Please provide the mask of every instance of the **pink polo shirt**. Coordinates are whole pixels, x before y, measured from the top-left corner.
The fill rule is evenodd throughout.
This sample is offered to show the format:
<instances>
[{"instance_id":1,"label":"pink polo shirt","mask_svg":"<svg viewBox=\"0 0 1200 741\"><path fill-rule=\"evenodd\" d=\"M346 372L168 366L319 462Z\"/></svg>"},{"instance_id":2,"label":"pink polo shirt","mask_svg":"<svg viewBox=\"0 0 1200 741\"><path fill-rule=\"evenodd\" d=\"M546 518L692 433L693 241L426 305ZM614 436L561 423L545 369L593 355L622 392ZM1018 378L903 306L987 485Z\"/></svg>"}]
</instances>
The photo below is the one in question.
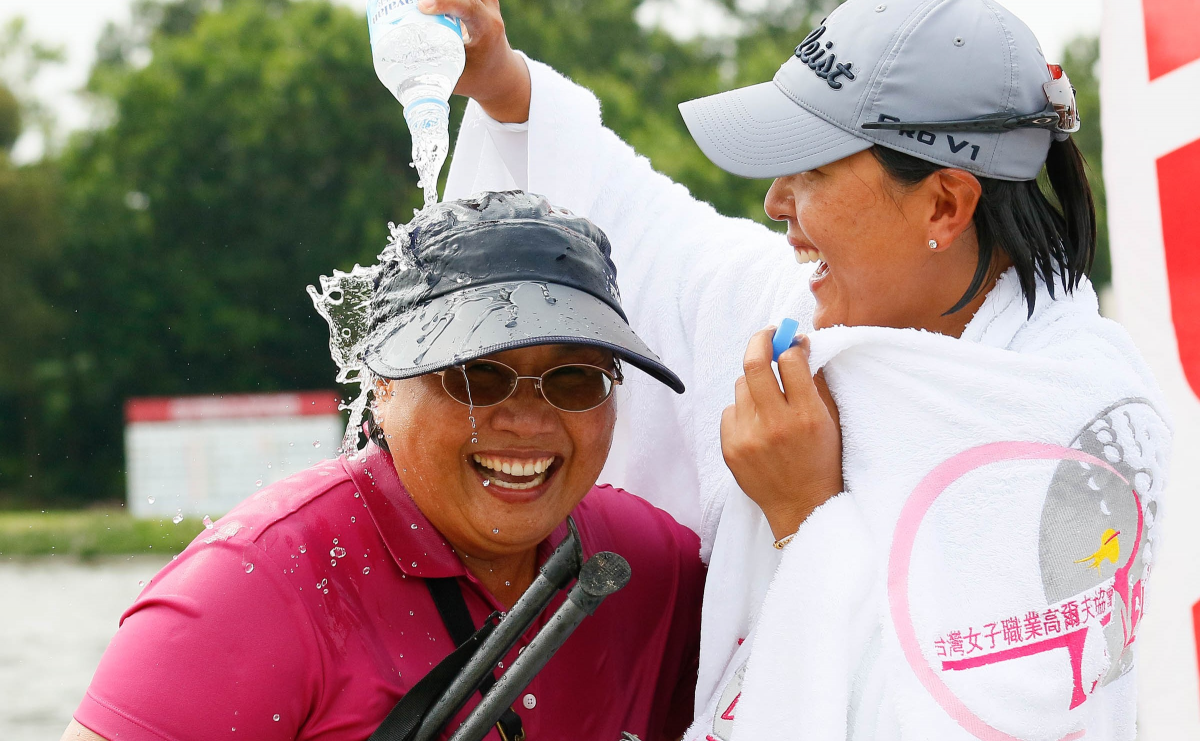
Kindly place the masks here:
<instances>
[{"instance_id":1,"label":"pink polo shirt","mask_svg":"<svg viewBox=\"0 0 1200 741\"><path fill-rule=\"evenodd\" d=\"M476 625L502 606L475 579L407 495L386 452L373 446L364 461L330 460L257 493L205 532L155 577L123 617L74 719L110 741L149 739L311 739L364 741L405 693L454 647L422 580L456 576ZM573 513L586 556L603 549L618 552L630 562L633 580L588 617L515 704L529 739L590 739L616 741L625 730L646 740L679 738L691 720L698 656L700 608L704 577L696 535L641 499L611 487L594 487ZM564 598L561 594L503 663L507 666ZM566 533L565 523L538 550L543 560ZM449 728L456 728L480 697L477 692Z\"/></svg>"}]
</instances>

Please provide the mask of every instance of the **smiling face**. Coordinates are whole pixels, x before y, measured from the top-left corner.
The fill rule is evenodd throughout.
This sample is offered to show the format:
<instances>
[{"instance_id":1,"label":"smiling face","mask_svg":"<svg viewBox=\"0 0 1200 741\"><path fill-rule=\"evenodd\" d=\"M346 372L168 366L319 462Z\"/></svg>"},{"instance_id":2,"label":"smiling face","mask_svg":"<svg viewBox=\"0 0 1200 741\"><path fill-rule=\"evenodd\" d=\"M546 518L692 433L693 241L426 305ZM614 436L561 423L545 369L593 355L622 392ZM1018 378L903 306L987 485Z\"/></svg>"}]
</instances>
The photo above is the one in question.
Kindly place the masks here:
<instances>
[{"instance_id":1,"label":"smiling face","mask_svg":"<svg viewBox=\"0 0 1200 741\"><path fill-rule=\"evenodd\" d=\"M958 302L970 284L979 252L972 221L979 194L979 182L971 175L959 170L941 170L916 186L904 187L891 178L869 149L816 170L777 179L766 196L765 209L772 219L788 222L788 239L801 262L818 262L810 283L816 302L814 324L817 329L838 325L919 328L959 336L983 299L982 295L951 317L941 316ZM938 250L930 249L929 240L938 241Z\"/></svg>"},{"instance_id":2,"label":"smiling face","mask_svg":"<svg viewBox=\"0 0 1200 741\"><path fill-rule=\"evenodd\" d=\"M590 412L562 412L545 401L529 380L521 380L514 394L496 406L474 408L475 428L471 424L469 408L447 395L439 375L431 374L415 378L381 383L375 415L385 435L399 475L420 510L457 550L475 559L494 559L531 551L557 527L593 487L609 454L616 416L612 398ZM550 345L505 351L488 357L515 369L522 376L536 376L563 364L584 364L612 369L612 353L584 346Z\"/></svg>"}]
</instances>

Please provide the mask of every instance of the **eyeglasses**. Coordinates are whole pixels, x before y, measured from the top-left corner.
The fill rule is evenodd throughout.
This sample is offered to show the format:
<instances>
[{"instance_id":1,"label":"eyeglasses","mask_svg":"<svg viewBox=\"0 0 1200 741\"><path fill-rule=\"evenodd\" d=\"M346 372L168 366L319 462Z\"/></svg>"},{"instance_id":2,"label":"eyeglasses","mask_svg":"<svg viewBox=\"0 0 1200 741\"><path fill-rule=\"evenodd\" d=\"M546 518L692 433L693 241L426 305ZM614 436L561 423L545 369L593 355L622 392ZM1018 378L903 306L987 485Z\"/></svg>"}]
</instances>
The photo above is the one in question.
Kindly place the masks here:
<instances>
[{"instance_id":1,"label":"eyeglasses","mask_svg":"<svg viewBox=\"0 0 1200 741\"><path fill-rule=\"evenodd\" d=\"M879 121L861 124L864 130L906 131L940 131L994 133L1002 133L1018 129L1039 128L1048 129L1056 133L1069 134L1079 132L1080 122L1075 91L1063 69L1058 65L1048 65L1052 80L1043 86L1048 102L1047 106L1041 111L1024 115L1008 113L1002 113L969 119L942 121L905 122L882 114Z\"/></svg>"},{"instance_id":2,"label":"eyeglasses","mask_svg":"<svg viewBox=\"0 0 1200 741\"><path fill-rule=\"evenodd\" d=\"M450 397L462 404L477 407L488 407L498 405L511 397L522 379L532 380L538 392L552 406L564 412L585 412L595 409L607 401L616 386L623 382L619 362L613 371L586 364L568 364L549 369L539 376L522 376L512 368L495 360L478 360L438 372L444 389Z\"/></svg>"}]
</instances>

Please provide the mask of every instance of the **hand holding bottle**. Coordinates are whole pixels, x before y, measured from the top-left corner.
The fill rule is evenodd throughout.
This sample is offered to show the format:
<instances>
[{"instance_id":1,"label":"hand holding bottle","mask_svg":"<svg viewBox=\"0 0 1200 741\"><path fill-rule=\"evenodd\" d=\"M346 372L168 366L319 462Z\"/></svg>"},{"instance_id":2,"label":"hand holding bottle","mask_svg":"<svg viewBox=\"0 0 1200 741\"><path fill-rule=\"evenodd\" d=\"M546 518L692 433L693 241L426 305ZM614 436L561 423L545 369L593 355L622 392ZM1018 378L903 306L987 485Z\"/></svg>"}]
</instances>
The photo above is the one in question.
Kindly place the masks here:
<instances>
[{"instance_id":1,"label":"hand holding bottle","mask_svg":"<svg viewBox=\"0 0 1200 741\"><path fill-rule=\"evenodd\" d=\"M512 49L507 38L498 0L420 0L417 7L425 14L442 14L460 19L464 28L464 40L467 58L465 68L453 92L475 99L493 119L508 123L519 123L528 120L531 89L529 74L523 58Z\"/></svg>"}]
</instances>

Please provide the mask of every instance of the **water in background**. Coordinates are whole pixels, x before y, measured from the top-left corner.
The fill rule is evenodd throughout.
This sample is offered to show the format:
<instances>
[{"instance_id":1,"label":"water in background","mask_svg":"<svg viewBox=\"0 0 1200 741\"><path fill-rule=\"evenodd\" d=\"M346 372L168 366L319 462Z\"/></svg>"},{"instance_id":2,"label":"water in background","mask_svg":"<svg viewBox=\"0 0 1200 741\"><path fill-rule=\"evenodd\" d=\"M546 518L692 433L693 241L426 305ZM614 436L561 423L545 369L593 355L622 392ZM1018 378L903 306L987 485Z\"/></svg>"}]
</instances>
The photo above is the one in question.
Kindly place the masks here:
<instances>
[{"instance_id":1,"label":"water in background","mask_svg":"<svg viewBox=\"0 0 1200 741\"><path fill-rule=\"evenodd\" d=\"M0 699L0 739L7 741L42 741L59 738L69 723L112 636L117 632L119 616L130 606L142 588L138 582L146 582L167 563L161 556L112 557L88 563L54 557L31 559L0 559L0 593L9 596L0 614Z\"/></svg>"}]
</instances>

